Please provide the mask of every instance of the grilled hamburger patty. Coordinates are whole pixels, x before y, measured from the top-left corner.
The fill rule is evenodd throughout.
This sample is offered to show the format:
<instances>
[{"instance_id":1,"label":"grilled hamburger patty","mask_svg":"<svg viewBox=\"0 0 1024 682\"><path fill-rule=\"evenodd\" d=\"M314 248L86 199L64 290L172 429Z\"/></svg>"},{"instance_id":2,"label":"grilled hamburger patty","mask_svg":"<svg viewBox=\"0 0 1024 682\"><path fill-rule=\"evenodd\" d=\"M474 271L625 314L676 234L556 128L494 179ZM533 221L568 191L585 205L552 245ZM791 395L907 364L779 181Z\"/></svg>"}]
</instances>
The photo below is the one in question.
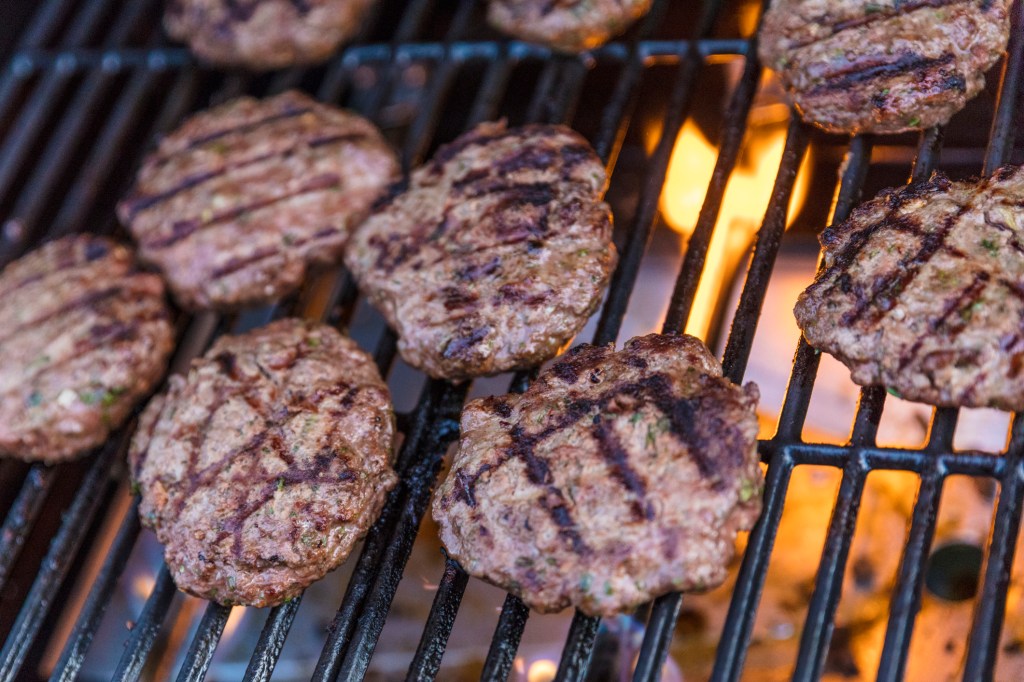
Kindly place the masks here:
<instances>
[{"instance_id":1,"label":"grilled hamburger patty","mask_svg":"<svg viewBox=\"0 0 1024 682\"><path fill-rule=\"evenodd\" d=\"M140 513L143 524L153 529L165 547L165 559L180 590L224 604L267 606L281 604L341 564L381 510L386 494L398 480L389 465L395 422L387 389L370 357L331 327L289 318L242 335L220 338L203 357L194 361L187 377L171 376L167 392L147 406L128 456L141 496Z\"/></svg>"},{"instance_id":2,"label":"grilled hamburger patty","mask_svg":"<svg viewBox=\"0 0 1024 682\"><path fill-rule=\"evenodd\" d=\"M164 21L169 36L187 43L195 54L205 61L224 66L241 66L257 70L271 69L322 61L329 57L341 43L355 34L373 0L169 0Z\"/></svg>"},{"instance_id":3,"label":"grilled hamburger patty","mask_svg":"<svg viewBox=\"0 0 1024 682\"><path fill-rule=\"evenodd\" d=\"M495 28L524 40L544 44L564 52L579 52L597 47L624 31L652 8L652 0L490 0L488 8L488 20Z\"/></svg>"},{"instance_id":4,"label":"grilled hamburger patty","mask_svg":"<svg viewBox=\"0 0 1024 682\"><path fill-rule=\"evenodd\" d=\"M506 130L504 123L484 123L439 150L432 161L413 172L409 190L392 194L353 235L344 260L365 292L398 334L401 357L432 376L460 380L533 365L554 356L578 332L599 302L616 261L609 207L600 200L606 179L603 164L581 136L564 126L536 125Z\"/></svg>"},{"instance_id":5,"label":"grilled hamburger patty","mask_svg":"<svg viewBox=\"0 0 1024 682\"><path fill-rule=\"evenodd\" d=\"M160 277L137 271L131 251L101 236L79 235L53 241L7 266L0 274L0 454L30 461L56 462L69 459L103 443L110 433L124 422L139 399L146 395L164 374L173 342L173 331Z\"/></svg>"},{"instance_id":6,"label":"grilled hamburger patty","mask_svg":"<svg viewBox=\"0 0 1024 682\"><path fill-rule=\"evenodd\" d=\"M396 157L377 129L359 115L318 103L294 90L265 100L243 97L194 116L164 140L143 165L133 192L118 206L119 216L139 243L141 257L162 269L179 303L190 309L229 308L274 300L298 288L310 263L330 263L339 260L351 228L358 223L399 171Z\"/></svg>"},{"instance_id":7,"label":"grilled hamburger patty","mask_svg":"<svg viewBox=\"0 0 1024 682\"><path fill-rule=\"evenodd\" d=\"M808 343L835 356L851 369L853 381L862 385L885 385L905 398L941 406L986 406L1012 410L1024 409L1024 231L1019 207L1024 203L1024 171L1008 165L986 179L974 182L952 182L939 173L929 182L885 191L855 210L848 220L823 232L821 239L825 253L825 267L799 299L794 313Z\"/></svg>"},{"instance_id":8,"label":"grilled hamburger patty","mask_svg":"<svg viewBox=\"0 0 1024 682\"><path fill-rule=\"evenodd\" d=\"M944 124L984 87L984 74L1005 52L1009 31L1008 0L827 0L775 0L764 18L759 38L759 54L764 64L778 71L804 119L830 131L893 133Z\"/></svg>"},{"instance_id":9,"label":"grilled hamburger patty","mask_svg":"<svg viewBox=\"0 0 1024 682\"><path fill-rule=\"evenodd\" d=\"M724 580L738 530L750 529L760 512L763 481L756 450L758 389L751 383L741 389L721 376L721 368L700 341L692 337L651 335L630 340L619 353L611 346L579 346L545 372L524 394L485 398L469 403L463 412L461 441L450 472L434 496L433 511L446 550L471 574L503 587L540 612L553 612L572 604L590 615L612 616L672 590L709 589Z\"/></svg>"}]
</instances>

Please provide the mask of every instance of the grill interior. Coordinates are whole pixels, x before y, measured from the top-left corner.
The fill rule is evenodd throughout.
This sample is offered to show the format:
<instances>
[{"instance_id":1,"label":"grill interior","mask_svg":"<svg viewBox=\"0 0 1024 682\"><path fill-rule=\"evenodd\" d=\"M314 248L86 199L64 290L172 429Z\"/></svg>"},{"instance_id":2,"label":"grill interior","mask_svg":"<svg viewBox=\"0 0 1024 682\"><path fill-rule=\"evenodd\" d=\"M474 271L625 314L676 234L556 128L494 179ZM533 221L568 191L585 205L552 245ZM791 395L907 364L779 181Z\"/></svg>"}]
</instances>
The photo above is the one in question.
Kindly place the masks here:
<instances>
[{"instance_id":1,"label":"grill interior","mask_svg":"<svg viewBox=\"0 0 1024 682\"><path fill-rule=\"evenodd\" d=\"M621 259L604 306L581 340L607 344L618 339L632 299L657 300L666 333L683 331L692 311L714 234L730 177L740 163L751 112L766 87L750 36L756 14L746 2L677 3L663 0L624 38L583 57L567 57L499 37L484 25L482 4L473 0L381 0L359 39L323 66L258 76L204 69L160 33L160 3L150 0L50 0L4 3L0 15L0 197L0 265L47 239L82 230L120 234L112 209L148 148L188 113L243 93L266 95L295 86L373 118L396 145L407 170L474 123L504 116L511 122L567 122L585 135L613 171L610 192ZM830 445L805 437L805 425L821 357L800 341L779 415L760 444L767 471L764 512L742 555L710 675L715 680L740 680L792 476L800 468L819 464L842 472L790 675L801 680L823 676L867 474L884 470L907 471L919 479L906 536L894 541L902 549L877 665L878 679L900 679L906 668L944 487L950 476L963 475L994 483L996 497L970 633L959 669L965 679L989 679L996 669L1024 496L1024 421L1014 416L1003 453L954 449L957 410L934 410L923 448L891 447L876 443L887 395L881 388L862 390L848 442ZM103 448L79 462L50 467L5 461L0 465L0 507L6 514L0 537L0 679L73 679L81 671L141 534L123 463L131 423ZM767 210L736 276L738 294L717 317L732 320L727 332L709 331L709 344L721 348L726 377L744 379L776 259L784 242L803 243L829 219L843 220L864 193L906 180L905 167L912 161L912 179L923 180L938 166L962 175L985 173L1022 156L1014 147L1024 46L1024 4L1016 3L1009 55L990 73L988 90L944 130L884 139L827 137L790 119ZM457 386L417 376L396 360L395 338L377 321L360 340L392 382L403 436L396 467L403 479L351 564L351 577L323 640L313 679L360 679L367 675L445 453L457 437L460 409L469 392L524 391L533 373ZM658 206L676 140L687 119L697 120L718 148L713 170L673 288L633 290L653 236L665 228ZM153 677L153 660L175 645L186 651L179 667L162 673L184 681L204 679L232 610L205 604L197 628L183 641L173 641L166 623L181 597L164 567L129 624L120 627L112 679ZM182 316L173 370L180 371L220 333L241 331L287 314L306 315L346 328L369 316L350 278L341 270L316 273L300 292L278 305L229 316ZM442 660L468 580L457 564L445 563L407 679L445 679ZM513 669L528 613L520 600L508 595L495 621L475 624L486 652L480 679L507 679ZM658 680L683 603L679 594L662 597L636 615L645 626L633 680ZM270 680L302 599L269 610L243 679ZM557 680L599 679L591 668L599 622L576 613L561 651ZM818 166L805 207L789 233L787 212L807 148L841 170L837 183Z\"/></svg>"}]
</instances>

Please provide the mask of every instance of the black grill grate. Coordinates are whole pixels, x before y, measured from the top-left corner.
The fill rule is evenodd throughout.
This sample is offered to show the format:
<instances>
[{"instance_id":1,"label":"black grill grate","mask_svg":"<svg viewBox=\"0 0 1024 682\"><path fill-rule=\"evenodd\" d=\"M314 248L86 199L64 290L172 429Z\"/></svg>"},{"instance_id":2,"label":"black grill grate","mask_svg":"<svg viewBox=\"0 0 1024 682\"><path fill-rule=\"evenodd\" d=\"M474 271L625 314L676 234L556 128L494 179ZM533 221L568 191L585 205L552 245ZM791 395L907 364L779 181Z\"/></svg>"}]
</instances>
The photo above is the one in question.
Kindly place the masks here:
<instances>
[{"instance_id":1,"label":"black grill grate","mask_svg":"<svg viewBox=\"0 0 1024 682\"><path fill-rule=\"evenodd\" d=\"M689 315L729 180L737 163L761 73L751 40L712 38L726 8L712 0L694 12L662 0L628 37L582 58L554 56L539 47L497 40L482 24L479 3L463 0L438 8L432 0L382 0L358 41L324 67L259 76L199 70L184 50L164 43L156 0L47 0L32 12L3 7L0 19L17 37L0 78L0 216L7 220L0 236L0 263L8 262L42 240L78 230L116 231L112 207L154 136L170 129L188 112L245 92L263 94L301 86L327 101L345 103L385 126L402 104L413 112L401 127L401 158L406 169L420 163L438 142L477 122L504 115L528 121L571 122L584 104L600 108L589 138L613 169L652 69L671 69L658 139L641 173L635 208L616 216L621 258L592 340L604 344L617 338L657 218L658 202L676 137L691 110L710 57L740 59L744 67L731 92L713 174L669 304L664 331L681 332ZM905 668L944 482L953 473L995 479L1000 490L964 670L965 679L985 679L993 675L1024 496L1024 420L1015 418L1004 456L953 451L956 410L937 410L923 450L878 447L875 438L886 394L878 389L863 390L849 445L804 443L802 433L820 357L801 341L775 436L761 443L768 469L764 513L748 542L718 648L713 680L739 680L791 474L799 465L818 464L842 469L842 478L800 643L794 678L820 678L829 646L862 492L870 470L914 471L921 482L893 594L878 677L899 680ZM0 658L0 680L31 679L62 603L82 568L84 549L100 521L126 493L123 455L130 426L84 463L50 467L2 463L0 501L7 512L0 535L1 626L8 629ZM411 414L399 416L405 438L396 465L402 480L366 540L317 664L314 679L360 679L366 674L446 450L458 435L458 416L469 387L429 381ZM812 133L792 120L769 205L755 243L723 358L726 376L741 381L783 234L797 171ZM172 368L183 369L218 333L252 326L292 311L347 325L359 299L349 276L337 272L278 306L221 319L207 314L180 320L181 343ZM80 669L140 532L135 502L124 506L123 518L56 665L53 679L72 680ZM407 679L435 679L468 581L458 565L448 560ZM1024 3L1017 2L1009 57L1004 62L984 169L989 172L1011 157L1024 58ZM126 640L114 679L138 679L177 593L164 567ZM682 597L667 594L646 610L647 626L634 680L657 680L670 644ZM529 614L518 598L505 598L483 669L483 679L507 679ZM245 680L269 680L301 600L271 609L246 672ZM209 666L231 609L210 603L206 608L178 674L178 680L202 680ZM859 136L850 140L833 219L843 219L857 202L867 178L874 140ZM584 680L598 631L598 620L576 614L563 650L557 679ZM921 135L912 177L926 179L938 159L943 133L933 129ZM587 99L590 73L599 68L615 69L614 87L598 101ZM396 358L395 338L384 332L373 354L385 376ZM427 82L408 100L401 80L410 64L423 67ZM62 497L70 500L59 522L45 522L45 508ZM523 372L512 379L511 390L524 390L532 375Z\"/></svg>"}]
</instances>

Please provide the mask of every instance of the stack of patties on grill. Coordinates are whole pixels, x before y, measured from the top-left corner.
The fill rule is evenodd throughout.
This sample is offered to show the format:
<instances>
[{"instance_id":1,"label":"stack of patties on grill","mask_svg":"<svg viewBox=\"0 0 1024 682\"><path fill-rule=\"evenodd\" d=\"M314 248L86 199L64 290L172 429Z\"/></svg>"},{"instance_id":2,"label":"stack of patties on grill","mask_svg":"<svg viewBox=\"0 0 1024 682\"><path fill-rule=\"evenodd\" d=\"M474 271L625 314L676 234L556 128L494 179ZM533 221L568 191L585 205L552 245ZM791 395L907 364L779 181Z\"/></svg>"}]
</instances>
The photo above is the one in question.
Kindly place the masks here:
<instances>
[{"instance_id":1,"label":"stack of patties on grill","mask_svg":"<svg viewBox=\"0 0 1024 682\"><path fill-rule=\"evenodd\" d=\"M894 133L943 125L984 87L984 73L1005 53L1010 27L1009 0L878 0L870 3L862 0L774 0L764 19L759 36L759 55L765 65L777 71L804 119L828 130L837 132Z\"/></svg>"},{"instance_id":2,"label":"stack of patties on grill","mask_svg":"<svg viewBox=\"0 0 1024 682\"><path fill-rule=\"evenodd\" d=\"M928 182L885 191L853 212L849 219L824 231L821 238L825 256L824 268L800 298L794 312L808 344L832 354L851 369L853 381L862 385L882 385L904 398L940 406L989 407L1018 411L1024 408L1024 218L1024 170L1008 165L986 179L956 183L939 174Z\"/></svg>"}]
</instances>

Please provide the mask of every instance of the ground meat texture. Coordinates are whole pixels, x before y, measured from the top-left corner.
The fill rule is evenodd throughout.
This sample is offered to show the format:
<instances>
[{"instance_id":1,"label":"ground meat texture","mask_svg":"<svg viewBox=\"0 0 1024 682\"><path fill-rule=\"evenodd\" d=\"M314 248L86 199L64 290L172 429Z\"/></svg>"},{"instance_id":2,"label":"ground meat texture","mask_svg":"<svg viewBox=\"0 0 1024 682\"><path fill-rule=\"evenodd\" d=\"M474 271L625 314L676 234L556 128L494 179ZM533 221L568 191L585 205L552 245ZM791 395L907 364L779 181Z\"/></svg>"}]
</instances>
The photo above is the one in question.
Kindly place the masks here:
<instances>
[{"instance_id":1,"label":"ground meat texture","mask_svg":"<svg viewBox=\"0 0 1024 682\"><path fill-rule=\"evenodd\" d=\"M138 242L141 258L161 268L179 304L190 309L228 309L275 300L299 287L310 263L336 263L353 226L359 223L399 171L395 154L372 123L353 113L318 103L294 91L263 100L243 97L192 117L165 139L143 165L133 192L118 206L119 216Z\"/></svg>"},{"instance_id":2,"label":"ground meat texture","mask_svg":"<svg viewBox=\"0 0 1024 682\"><path fill-rule=\"evenodd\" d=\"M488 20L496 28L504 32L527 41L543 44L564 52L576 53L597 47L624 31L652 8L652 0L490 0L488 8Z\"/></svg>"},{"instance_id":3,"label":"ground meat texture","mask_svg":"<svg viewBox=\"0 0 1024 682\"><path fill-rule=\"evenodd\" d=\"M54 240L6 267L0 274L0 454L30 461L56 462L69 459L101 444L125 421L140 398L149 393L165 371L175 338L163 284L158 276L137 271L131 251L101 236L81 235Z\"/></svg>"},{"instance_id":4,"label":"ground meat texture","mask_svg":"<svg viewBox=\"0 0 1024 682\"><path fill-rule=\"evenodd\" d=\"M738 531L750 529L760 512L763 483L756 447L758 390L752 383L740 388L722 377L720 367L701 342L693 337L651 335L630 340L619 353L611 346L578 346L544 373L524 394L485 398L468 404L463 414L461 440L448 475L433 498L433 511L445 547L466 571L512 592L538 612L554 612L572 604L588 615L613 616L673 590L705 590L723 582Z\"/></svg>"},{"instance_id":5,"label":"ground meat texture","mask_svg":"<svg viewBox=\"0 0 1024 682\"><path fill-rule=\"evenodd\" d=\"M604 167L583 138L564 126L534 125L507 130L502 123L485 123L438 151L433 160L414 172L408 190L396 192L356 231L346 252L346 263L369 298L398 333L400 354L410 364L436 377L460 380L531 366L554 356L580 330L599 302L616 261L609 207L600 200L606 180Z\"/></svg>"},{"instance_id":6,"label":"ground meat texture","mask_svg":"<svg viewBox=\"0 0 1024 682\"><path fill-rule=\"evenodd\" d=\"M240 66L255 70L265 70L323 61L333 54L339 45L357 32L373 0L172 0L168 3L164 24L169 35L188 44L192 51L203 60L220 66Z\"/></svg>"},{"instance_id":7,"label":"ground meat texture","mask_svg":"<svg viewBox=\"0 0 1024 682\"><path fill-rule=\"evenodd\" d=\"M883 385L902 397L939 406L992 407L1016 411L1024 409L1024 227L1019 207L1024 203L1024 170L1009 166L978 182L952 182L938 173L930 182L887 190L855 210L848 220L825 231L821 239L825 252L825 267L799 299L794 313L808 343L835 356L851 369L853 381L861 385Z\"/></svg>"},{"instance_id":8,"label":"ground meat texture","mask_svg":"<svg viewBox=\"0 0 1024 682\"><path fill-rule=\"evenodd\" d=\"M223 604L274 606L300 594L304 588L340 565L380 512L386 495L398 481L389 464L395 427L388 391L370 357L331 327L288 318L242 335L222 338L200 359L193 362L187 377L172 376L167 392L147 406L129 454L135 485L141 494L140 515L144 525L154 530L165 547L165 559L179 589Z\"/></svg>"},{"instance_id":9,"label":"ground meat texture","mask_svg":"<svg viewBox=\"0 0 1024 682\"><path fill-rule=\"evenodd\" d=\"M894 133L944 124L984 87L984 74L1005 52L1009 31L1008 0L785 0L775 0L765 16L759 37L759 54L765 65L778 71L804 119L829 131L842 132Z\"/></svg>"}]
</instances>

